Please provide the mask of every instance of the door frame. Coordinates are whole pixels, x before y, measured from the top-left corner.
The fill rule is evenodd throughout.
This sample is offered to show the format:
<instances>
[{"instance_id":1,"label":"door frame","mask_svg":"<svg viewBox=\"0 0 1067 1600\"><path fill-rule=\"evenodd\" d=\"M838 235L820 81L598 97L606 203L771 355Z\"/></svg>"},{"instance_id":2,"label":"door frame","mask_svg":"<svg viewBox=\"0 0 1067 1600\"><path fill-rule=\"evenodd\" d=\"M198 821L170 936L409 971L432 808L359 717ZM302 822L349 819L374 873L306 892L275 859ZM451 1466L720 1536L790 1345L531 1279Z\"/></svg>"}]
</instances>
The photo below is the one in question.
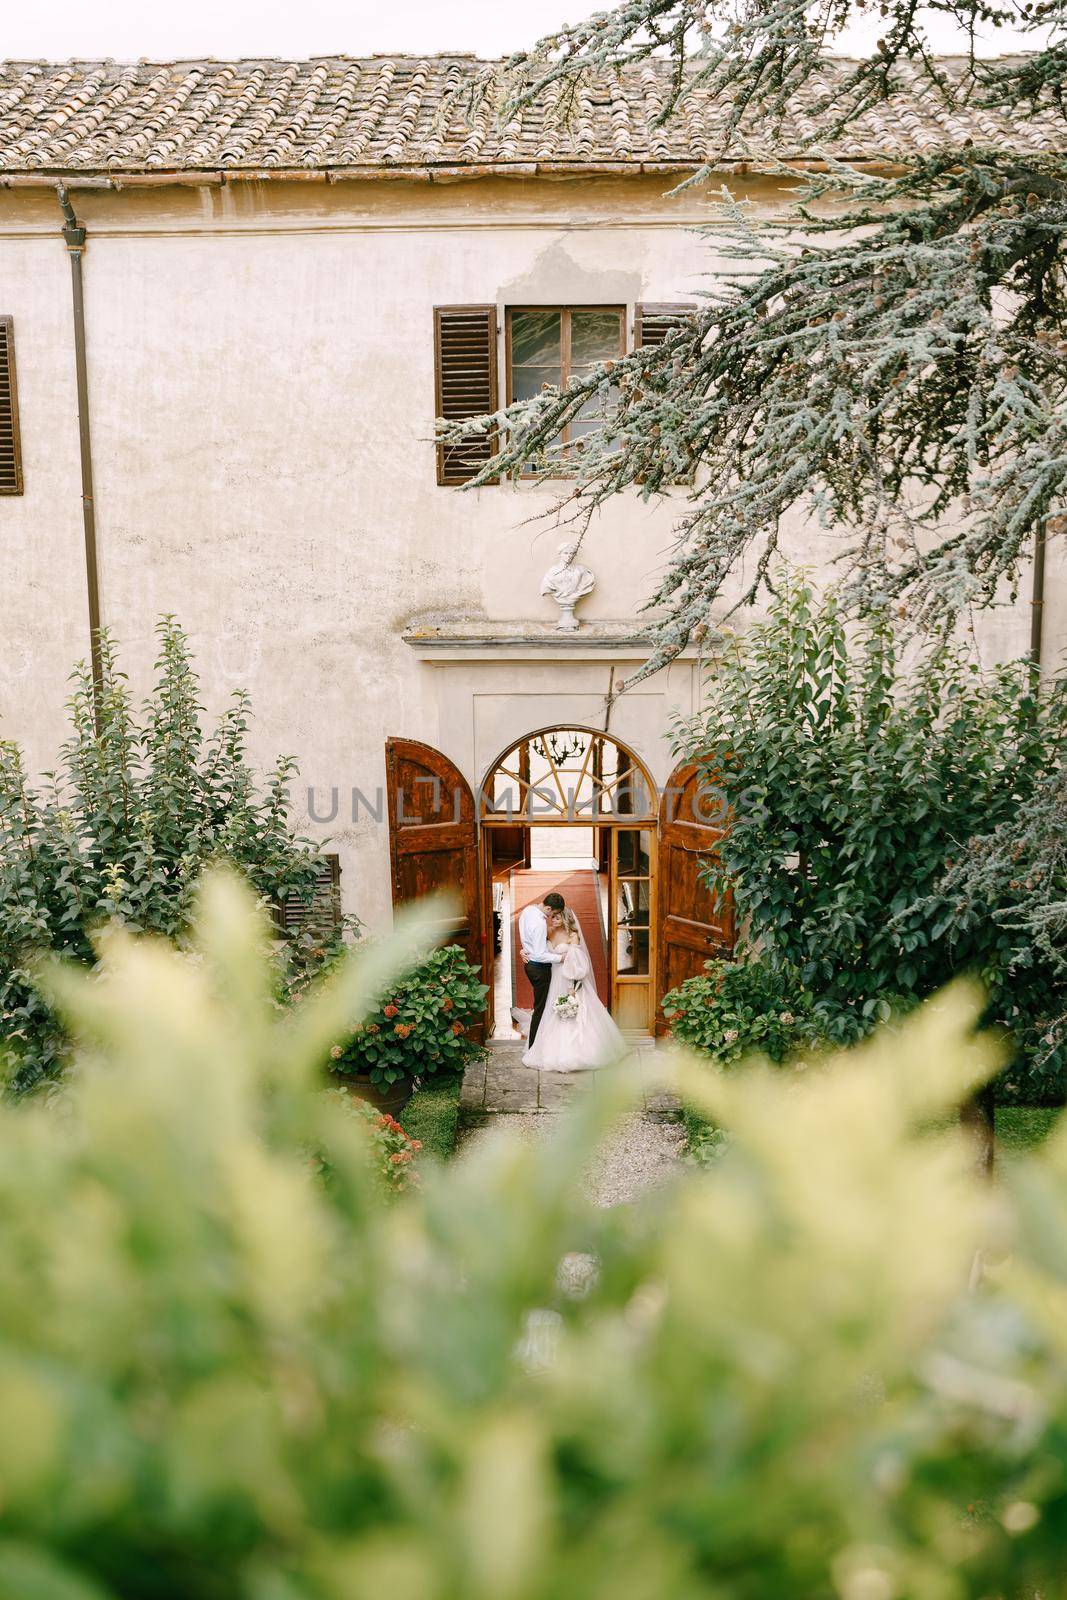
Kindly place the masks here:
<instances>
[{"instance_id":1,"label":"door frame","mask_svg":"<svg viewBox=\"0 0 1067 1600\"><path fill-rule=\"evenodd\" d=\"M614 1018L622 1009L619 1003L621 991L644 987L647 992L646 1018L642 1025L618 1023L623 1031L644 1037L653 1035L659 1001L657 956L658 922L658 828L654 822L623 819L612 823L598 822L597 826L609 832L608 900L609 908L608 926L605 930L610 991L609 1008ZM617 971L617 941L618 835L625 829L649 834L649 909L648 914L649 956L647 973L626 977ZM483 926L492 930L492 903L493 867L490 848L493 835L508 824L483 823L481 829L479 862L482 890ZM487 1030L490 1038L495 1024L495 989L494 982L496 955L490 936L487 946L488 970L482 974L487 986ZM574 822L557 822L547 826L576 828L590 825ZM527 831L547 824L522 823ZM510 925L502 930L503 938L511 938L512 932Z\"/></svg>"},{"instance_id":2,"label":"door frame","mask_svg":"<svg viewBox=\"0 0 1067 1600\"><path fill-rule=\"evenodd\" d=\"M652 1036L659 1004L657 951L658 933L658 789L645 763L629 745L606 730L568 723L556 723L531 731L512 741L488 767L478 790L479 857L483 926L491 931L493 870L491 841L495 832L523 828L525 836L525 860L530 861L530 831L535 827L601 829L609 835L608 868L609 919L606 932L610 991L609 1008L614 1017L620 1012L620 995L628 989L643 987L646 991L645 1015L640 1025L621 1024L628 1033ZM533 741L561 732L589 734L596 740L590 753L599 753L606 742L625 756L628 771L636 775L649 799L646 811L589 816L530 814L528 804L533 788L530 782L529 748ZM618 834L623 829L645 832L649 835L648 973L626 978L617 972L617 932ZM525 790L523 810L496 815L486 801L492 798L494 779L502 769ZM495 1024L495 953L490 936L486 946L487 966L482 979L488 984L486 1036L491 1038ZM504 764L514 755L517 772L504 769ZM510 924L503 937L513 937ZM590 766L588 756L582 768Z\"/></svg>"},{"instance_id":3,"label":"door frame","mask_svg":"<svg viewBox=\"0 0 1067 1600\"><path fill-rule=\"evenodd\" d=\"M680 762L661 791L636 751L603 729L556 722L515 739L490 766L476 798L460 768L440 750L421 742L397 737L385 741L393 906L402 905L438 887L459 888L464 910L459 939L487 985L486 1019L492 1028L495 967L493 939L491 842L498 829L522 827L525 856L531 827L588 826L608 832L610 1004L617 1013L621 995L645 977L620 978L616 970L618 839L620 828L647 832L649 840L649 962L646 1021L649 1031L664 1032L660 988L691 975L709 957L731 958L734 936L733 896L706 905L691 864L695 856L713 856L730 819L722 816L711 823L703 814L704 775L698 765ZM587 775L610 810L574 814L574 790L566 794L560 778L573 775L568 754L552 747L552 734L586 733L594 742L582 753L579 785ZM501 772L524 799L518 812L493 809L494 781ZM532 784L528 748L538 739L554 785ZM683 849L683 869L679 878L672 869L673 853ZM623 759L604 765L604 746L612 746ZM548 812L533 809L546 795L551 803ZM623 785L626 775L636 775L640 788Z\"/></svg>"}]
</instances>

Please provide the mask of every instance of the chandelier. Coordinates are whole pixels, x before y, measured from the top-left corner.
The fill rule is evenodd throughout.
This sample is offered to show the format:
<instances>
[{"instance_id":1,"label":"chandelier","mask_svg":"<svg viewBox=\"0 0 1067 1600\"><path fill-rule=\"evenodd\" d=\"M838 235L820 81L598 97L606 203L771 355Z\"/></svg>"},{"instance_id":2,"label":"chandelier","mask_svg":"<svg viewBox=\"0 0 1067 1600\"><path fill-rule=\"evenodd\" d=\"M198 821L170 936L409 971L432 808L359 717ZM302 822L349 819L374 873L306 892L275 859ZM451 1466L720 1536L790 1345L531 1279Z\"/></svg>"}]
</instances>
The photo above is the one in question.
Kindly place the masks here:
<instances>
[{"instance_id":1,"label":"chandelier","mask_svg":"<svg viewBox=\"0 0 1067 1600\"><path fill-rule=\"evenodd\" d=\"M557 730L531 741L531 748L536 755L553 765L560 767L583 750L585 742L585 735L577 733Z\"/></svg>"}]
</instances>

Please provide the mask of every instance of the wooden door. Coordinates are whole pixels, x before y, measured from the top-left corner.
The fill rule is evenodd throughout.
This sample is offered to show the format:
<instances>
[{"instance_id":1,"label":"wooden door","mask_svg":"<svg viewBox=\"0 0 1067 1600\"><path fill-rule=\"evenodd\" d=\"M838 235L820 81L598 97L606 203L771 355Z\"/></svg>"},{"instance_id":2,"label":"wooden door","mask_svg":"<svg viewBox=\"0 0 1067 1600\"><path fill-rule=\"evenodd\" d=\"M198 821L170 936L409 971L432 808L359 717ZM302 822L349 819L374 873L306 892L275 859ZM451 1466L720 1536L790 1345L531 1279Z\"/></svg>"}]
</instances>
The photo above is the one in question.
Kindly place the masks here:
<instances>
[{"instance_id":1,"label":"wooden door","mask_svg":"<svg viewBox=\"0 0 1067 1600\"><path fill-rule=\"evenodd\" d=\"M621 1030L646 1036L653 1027L657 1007L656 966L652 930L655 925L656 849L655 829L648 828L605 828L610 847L609 903L609 945L612 1013Z\"/></svg>"},{"instance_id":2,"label":"wooden door","mask_svg":"<svg viewBox=\"0 0 1067 1600\"><path fill-rule=\"evenodd\" d=\"M682 763L672 774L660 800L657 913L657 1000L690 977L702 974L706 960L729 956L734 942L734 913L732 895L717 903L702 876L704 865L717 854L717 846L725 831L714 794L696 766ZM657 1006L656 1033L668 1031Z\"/></svg>"},{"instance_id":3,"label":"wooden door","mask_svg":"<svg viewBox=\"0 0 1067 1600\"><path fill-rule=\"evenodd\" d=\"M494 869L498 871L506 865L529 868L531 864L531 831L529 825L520 820L511 825L505 824L495 824L492 830L492 848L490 858ZM523 784L529 786L531 765L529 742L524 742L519 746L517 760L517 773ZM521 796L527 795L527 788L520 789ZM489 794L489 804L493 803L495 796Z\"/></svg>"},{"instance_id":4,"label":"wooden door","mask_svg":"<svg viewBox=\"0 0 1067 1600\"><path fill-rule=\"evenodd\" d=\"M442 753L424 743L392 737L386 742L386 758L392 895L394 907L416 900L437 890L449 891L459 904L459 920L453 925L447 942L461 944L471 962L483 971L483 981L492 982L492 963L485 938L479 884L478 823L473 796L464 776Z\"/></svg>"}]
</instances>

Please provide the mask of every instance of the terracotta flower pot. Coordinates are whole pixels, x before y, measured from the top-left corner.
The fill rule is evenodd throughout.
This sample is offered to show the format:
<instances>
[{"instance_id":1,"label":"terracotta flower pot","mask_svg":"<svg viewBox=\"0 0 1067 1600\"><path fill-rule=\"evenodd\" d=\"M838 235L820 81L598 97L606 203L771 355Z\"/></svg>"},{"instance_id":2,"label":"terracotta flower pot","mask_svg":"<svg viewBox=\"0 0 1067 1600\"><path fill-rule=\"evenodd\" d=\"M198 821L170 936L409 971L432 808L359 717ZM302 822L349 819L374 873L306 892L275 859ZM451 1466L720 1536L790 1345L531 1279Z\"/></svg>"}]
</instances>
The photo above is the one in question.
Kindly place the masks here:
<instances>
[{"instance_id":1,"label":"terracotta flower pot","mask_svg":"<svg viewBox=\"0 0 1067 1600\"><path fill-rule=\"evenodd\" d=\"M340 1084L353 1099L362 1100L380 1111L395 1116L405 1106L412 1095L414 1084L411 1078L402 1078L387 1086L376 1085L368 1075L354 1075L340 1080Z\"/></svg>"}]
</instances>

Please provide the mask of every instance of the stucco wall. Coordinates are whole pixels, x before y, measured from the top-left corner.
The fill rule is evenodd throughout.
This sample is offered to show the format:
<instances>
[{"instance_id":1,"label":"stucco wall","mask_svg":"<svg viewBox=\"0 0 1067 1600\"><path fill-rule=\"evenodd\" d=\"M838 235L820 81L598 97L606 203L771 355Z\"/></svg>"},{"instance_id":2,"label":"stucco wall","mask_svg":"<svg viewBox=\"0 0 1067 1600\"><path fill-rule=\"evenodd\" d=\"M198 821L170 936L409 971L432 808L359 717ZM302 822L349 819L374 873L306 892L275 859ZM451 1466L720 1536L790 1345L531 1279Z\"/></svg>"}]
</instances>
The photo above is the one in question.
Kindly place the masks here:
<instances>
[{"instance_id":1,"label":"stucco wall","mask_svg":"<svg viewBox=\"0 0 1067 1600\"><path fill-rule=\"evenodd\" d=\"M75 659L88 651L88 627L74 364L70 345L71 304L70 273L61 240L38 237L10 241L0 238L0 290L5 314L13 316L25 494L0 498L0 736L23 741L33 771L52 763L62 731L68 676Z\"/></svg>"},{"instance_id":2,"label":"stucco wall","mask_svg":"<svg viewBox=\"0 0 1067 1600\"><path fill-rule=\"evenodd\" d=\"M410 184L243 184L212 188L74 192L87 229L86 300L103 619L119 638L136 688L149 682L155 618L175 611L192 635L212 712L238 683L253 693L256 755L296 752L304 785L371 792L384 780L383 740L390 732L423 739L450 752L474 778L500 745L541 721L557 694L597 705L607 667L562 662L426 664L399 636L412 617L428 611L489 619L553 617L538 588L560 536L552 524L530 520L552 502L549 489L492 488L467 494L435 485L432 307L458 303L623 303L690 298L706 274L726 265L691 228L711 203L693 195L667 201L660 180L486 181L446 187ZM26 495L0 501L0 726L23 741L34 770L51 764L60 735L63 678L87 643L69 277L54 199L45 191L0 194L1 311L15 316ZM589 528L582 556L599 578L582 616L634 618L667 554L675 505L650 505L622 497ZM389 897L382 829L341 818L311 829L338 838L348 903L372 923L384 917ZM618 714L653 767L669 761L659 734L669 704L692 704L691 672L678 667L674 680ZM1020 653L1028 642L1028 605L981 622L986 654ZM1063 564L1050 562L1050 653L1064 648ZM819 567L825 547L799 524L789 535L792 550ZM765 184L754 196L776 205L776 190Z\"/></svg>"}]
</instances>

